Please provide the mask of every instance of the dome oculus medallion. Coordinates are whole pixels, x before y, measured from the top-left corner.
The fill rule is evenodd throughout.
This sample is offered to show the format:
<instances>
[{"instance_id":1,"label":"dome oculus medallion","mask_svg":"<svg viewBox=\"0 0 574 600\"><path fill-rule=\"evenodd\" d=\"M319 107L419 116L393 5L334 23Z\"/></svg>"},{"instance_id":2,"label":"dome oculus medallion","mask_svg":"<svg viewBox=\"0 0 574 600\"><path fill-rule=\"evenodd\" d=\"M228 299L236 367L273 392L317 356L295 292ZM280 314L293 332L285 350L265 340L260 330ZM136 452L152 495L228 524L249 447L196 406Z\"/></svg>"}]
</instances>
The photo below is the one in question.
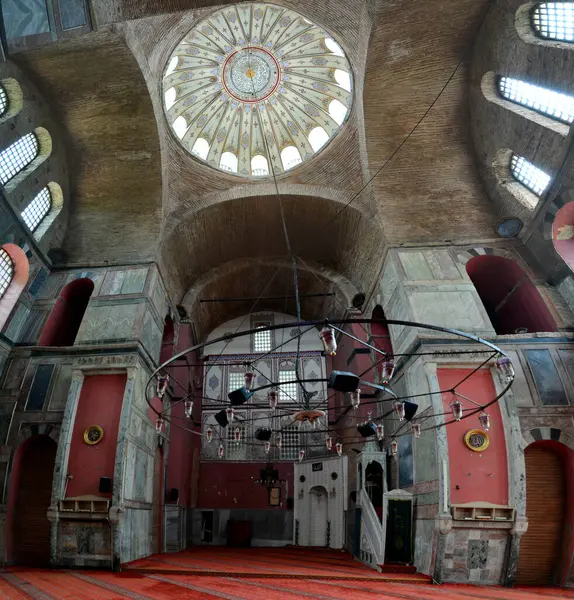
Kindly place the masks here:
<instances>
[{"instance_id":1,"label":"dome oculus medallion","mask_svg":"<svg viewBox=\"0 0 574 600\"><path fill-rule=\"evenodd\" d=\"M186 150L210 166L246 177L262 177L283 172L313 157L341 128L352 106L352 77L350 65L342 49L327 32L294 11L263 3L244 3L218 10L199 23L186 35L173 52L163 78L164 110L171 129Z\"/></svg>"}]
</instances>

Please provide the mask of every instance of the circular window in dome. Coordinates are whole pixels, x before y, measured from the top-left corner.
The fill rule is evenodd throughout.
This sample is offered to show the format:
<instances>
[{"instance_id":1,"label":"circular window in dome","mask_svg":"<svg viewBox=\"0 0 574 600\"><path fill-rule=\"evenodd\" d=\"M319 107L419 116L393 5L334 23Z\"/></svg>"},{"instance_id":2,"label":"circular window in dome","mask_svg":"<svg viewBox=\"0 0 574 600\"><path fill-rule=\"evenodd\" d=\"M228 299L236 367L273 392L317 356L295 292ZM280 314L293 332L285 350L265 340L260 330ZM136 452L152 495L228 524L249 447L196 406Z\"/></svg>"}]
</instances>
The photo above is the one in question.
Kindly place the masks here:
<instances>
[{"instance_id":1,"label":"circular window in dome","mask_svg":"<svg viewBox=\"0 0 574 600\"><path fill-rule=\"evenodd\" d=\"M294 11L264 3L244 3L220 9L199 23L183 38L170 57L163 79L164 111L173 133L187 151L199 160L215 168L244 177L260 178L288 171L321 151L343 125L351 109L353 94L351 66L340 45L324 30Z\"/></svg>"}]
</instances>

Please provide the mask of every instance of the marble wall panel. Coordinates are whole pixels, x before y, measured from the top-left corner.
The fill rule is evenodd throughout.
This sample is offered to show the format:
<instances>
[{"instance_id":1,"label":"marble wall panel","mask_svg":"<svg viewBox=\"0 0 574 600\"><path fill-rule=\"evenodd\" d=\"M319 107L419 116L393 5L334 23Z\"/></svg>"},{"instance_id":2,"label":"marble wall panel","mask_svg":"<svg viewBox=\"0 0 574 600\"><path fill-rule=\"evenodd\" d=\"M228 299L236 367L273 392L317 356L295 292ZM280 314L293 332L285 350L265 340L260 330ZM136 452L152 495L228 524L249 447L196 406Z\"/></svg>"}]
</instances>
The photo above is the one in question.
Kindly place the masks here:
<instances>
[{"instance_id":1,"label":"marble wall panel","mask_svg":"<svg viewBox=\"0 0 574 600\"><path fill-rule=\"evenodd\" d=\"M121 547L121 562L127 562L148 556L152 553L152 510L126 508L124 514Z\"/></svg>"},{"instance_id":2,"label":"marble wall panel","mask_svg":"<svg viewBox=\"0 0 574 600\"><path fill-rule=\"evenodd\" d=\"M156 276L154 279L153 287L150 293L150 298L159 316L163 318L167 315L168 311L168 304L165 291L158 272L156 271Z\"/></svg>"},{"instance_id":3,"label":"marble wall panel","mask_svg":"<svg viewBox=\"0 0 574 600\"><path fill-rule=\"evenodd\" d=\"M121 294L140 294L143 292L147 276L148 270L147 268L141 268L139 269L132 269L125 271L125 276L121 288Z\"/></svg>"},{"instance_id":4,"label":"marble wall panel","mask_svg":"<svg viewBox=\"0 0 574 600\"><path fill-rule=\"evenodd\" d=\"M27 359L12 359L9 364L6 376L2 387L6 390L16 390L21 388L28 365L30 361Z\"/></svg>"},{"instance_id":5,"label":"marble wall panel","mask_svg":"<svg viewBox=\"0 0 574 600\"><path fill-rule=\"evenodd\" d=\"M50 311L33 309L30 312L24 326L21 330L19 337L19 342L32 345L36 343L40 335L41 331Z\"/></svg>"},{"instance_id":6,"label":"marble wall panel","mask_svg":"<svg viewBox=\"0 0 574 600\"><path fill-rule=\"evenodd\" d=\"M398 254L400 262L402 265L408 279L412 281L427 281L435 279L423 251L399 251Z\"/></svg>"},{"instance_id":7,"label":"marble wall panel","mask_svg":"<svg viewBox=\"0 0 574 600\"><path fill-rule=\"evenodd\" d=\"M160 353L162 340L162 331L157 324L151 311L149 309L145 312L143 325L140 336L140 340L151 356L156 361L158 361Z\"/></svg>"},{"instance_id":8,"label":"marble wall panel","mask_svg":"<svg viewBox=\"0 0 574 600\"><path fill-rule=\"evenodd\" d=\"M49 275L50 276L45 283L40 292L38 299L44 299L42 300L52 299L56 298L60 290L63 286L65 277L66 277L64 273L57 273Z\"/></svg>"},{"instance_id":9,"label":"marble wall panel","mask_svg":"<svg viewBox=\"0 0 574 600\"><path fill-rule=\"evenodd\" d=\"M463 278L457 266L458 262L451 256L447 249L436 249L425 252L426 259L434 278L440 280L458 280Z\"/></svg>"},{"instance_id":10,"label":"marble wall panel","mask_svg":"<svg viewBox=\"0 0 574 600\"><path fill-rule=\"evenodd\" d=\"M77 343L85 343L100 342L118 340L131 340L134 336L134 329L135 323L140 307L139 303L127 303L125 304L112 304L88 306L81 325L77 338Z\"/></svg>"},{"instance_id":11,"label":"marble wall panel","mask_svg":"<svg viewBox=\"0 0 574 600\"><path fill-rule=\"evenodd\" d=\"M435 533L435 519L427 520L418 519L414 521L414 564L418 572L431 575L431 567Z\"/></svg>"},{"instance_id":12,"label":"marble wall panel","mask_svg":"<svg viewBox=\"0 0 574 600\"><path fill-rule=\"evenodd\" d=\"M55 377L55 381L49 402L48 410L62 410L65 408L72 377L72 363L64 363L59 366Z\"/></svg>"},{"instance_id":13,"label":"marble wall panel","mask_svg":"<svg viewBox=\"0 0 574 600\"><path fill-rule=\"evenodd\" d=\"M106 274L102 285L99 294L100 296L115 295L120 294L124 280L126 271L121 270L119 271L110 271Z\"/></svg>"},{"instance_id":14,"label":"marble wall panel","mask_svg":"<svg viewBox=\"0 0 574 600\"><path fill-rule=\"evenodd\" d=\"M14 400L9 402L4 402L0 403L0 445L4 445L7 443L7 439L16 403Z\"/></svg>"},{"instance_id":15,"label":"marble wall panel","mask_svg":"<svg viewBox=\"0 0 574 600\"><path fill-rule=\"evenodd\" d=\"M12 316L4 332L4 335L13 342L18 342L21 331L28 317L30 310L26 305L21 302L20 301L12 314Z\"/></svg>"}]
</instances>

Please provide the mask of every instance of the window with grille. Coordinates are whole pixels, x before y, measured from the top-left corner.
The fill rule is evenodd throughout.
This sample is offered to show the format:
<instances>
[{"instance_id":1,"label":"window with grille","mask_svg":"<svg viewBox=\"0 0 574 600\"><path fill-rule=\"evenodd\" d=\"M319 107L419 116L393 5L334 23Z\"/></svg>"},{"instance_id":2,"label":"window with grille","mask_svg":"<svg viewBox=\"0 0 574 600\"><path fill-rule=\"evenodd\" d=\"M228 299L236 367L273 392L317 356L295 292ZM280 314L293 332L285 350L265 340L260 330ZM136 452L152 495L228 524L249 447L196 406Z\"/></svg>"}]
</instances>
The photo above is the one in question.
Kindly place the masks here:
<instances>
[{"instance_id":1,"label":"window with grille","mask_svg":"<svg viewBox=\"0 0 574 600\"><path fill-rule=\"evenodd\" d=\"M499 77L498 82L498 91L502 97L516 103L551 117L555 119L569 124L574 121L574 97L545 88L534 85L524 81L507 77Z\"/></svg>"},{"instance_id":2,"label":"window with grille","mask_svg":"<svg viewBox=\"0 0 574 600\"><path fill-rule=\"evenodd\" d=\"M245 378L243 372L229 372L228 379L228 393L238 389L244 387L245 383Z\"/></svg>"},{"instance_id":3,"label":"window with grille","mask_svg":"<svg viewBox=\"0 0 574 600\"><path fill-rule=\"evenodd\" d=\"M0 248L0 300L4 296L13 278L14 274L14 265L12 259L8 253L4 248Z\"/></svg>"},{"instance_id":4,"label":"window with grille","mask_svg":"<svg viewBox=\"0 0 574 600\"><path fill-rule=\"evenodd\" d=\"M253 352L270 352L272 344L271 330L265 331L256 331L253 335ZM268 326L267 324L263 325L258 325L257 328L262 328Z\"/></svg>"},{"instance_id":5,"label":"window with grille","mask_svg":"<svg viewBox=\"0 0 574 600\"><path fill-rule=\"evenodd\" d=\"M545 39L555 40L569 42L574 42L574 2L546 2L537 4L532 11L532 24L536 34Z\"/></svg>"},{"instance_id":6,"label":"window with grille","mask_svg":"<svg viewBox=\"0 0 574 600\"><path fill-rule=\"evenodd\" d=\"M226 440L225 459L230 460L247 460L247 438L248 430L247 423L243 422L239 422L237 418L225 428L226 434ZM235 441L235 434L237 429L239 429L240 435L240 442Z\"/></svg>"},{"instance_id":7,"label":"window with grille","mask_svg":"<svg viewBox=\"0 0 574 600\"><path fill-rule=\"evenodd\" d=\"M300 443L300 433L297 425L292 425L281 429L281 439L282 445L280 453L281 460L298 460L298 455Z\"/></svg>"},{"instance_id":8,"label":"window with grille","mask_svg":"<svg viewBox=\"0 0 574 600\"><path fill-rule=\"evenodd\" d=\"M6 91L2 85L0 85L0 117L2 116L7 112L8 108L8 97Z\"/></svg>"},{"instance_id":9,"label":"window with grille","mask_svg":"<svg viewBox=\"0 0 574 600\"><path fill-rule=\"evenodd\" d=\"M550 180L550 176L529 162L524 158L513 153L510 163L510 170L513 177L529 189L536 195L541 196L548 187Z\"/></svg>"},{"instance_id":10,"label":"window with grille","mask_svg":"<svg viewBox=\"0 0 574 600\"><path fill-rule=\"evenodd\" d=\"M296 374L295 370L283 370L279 372L279 402L293 402L297 401L297 395L298 385L296 382ZM284 382L291 382L289 383L282 383Z\"/></svg>"},{"instance_id":11,"label":"window with grille","mask_svg":"<svg viewBox=\"0 0 574 600\"><path fill-rule=\"evenodd\" d=\"M46 186L36 195L21 214L24 221L32 233L36 230L44 218L47 216L51 209L52 205L52 197L49 188Z\"/></svg>"},{"instance_id":12,"label":"window with grille","mask_svg":"<svg viewBox=\"0 0 574 600\"><path fill-rule=\"evenodd\" d=\"M37 157L39 150L38 139L33 132L22 137L0 153L0 183L5 184L9 181L33 161Z\"/></svg>"}]
</instances>

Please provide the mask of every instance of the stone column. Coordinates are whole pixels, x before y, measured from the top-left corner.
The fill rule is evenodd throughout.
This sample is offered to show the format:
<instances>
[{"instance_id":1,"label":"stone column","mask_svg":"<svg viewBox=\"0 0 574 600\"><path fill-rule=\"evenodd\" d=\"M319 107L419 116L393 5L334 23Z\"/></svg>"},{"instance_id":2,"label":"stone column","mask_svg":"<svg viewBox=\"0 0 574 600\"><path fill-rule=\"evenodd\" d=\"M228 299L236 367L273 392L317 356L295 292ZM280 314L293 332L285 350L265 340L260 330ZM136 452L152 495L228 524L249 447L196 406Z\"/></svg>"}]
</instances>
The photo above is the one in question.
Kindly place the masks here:
<instances>
[{"instance_id":1,"label":"stone column","mask_svg":"<svg viewBox=\"0 0 574 600\"><path fill-rule=\"evenodd\" d=\"M437 533L437 539L435 553L435 561L433 573L433 578L438 584L443 583L443 572L444 564L447 542L447 538L452 529L452 515L443 513L438 515L435 521L435 530Z\"/></svg>"},{"instance_id":2,"label":"stone column","mask_svg":"<svg viewBox=\"0 0 574 600\"><path fill-rule=\"evenodd\" d=\"M521 536L527 531L528 525L528 519L523 516L517 516L514 524L510 532L511 536L507 556L505 574L504 572L503 582L506 587L513 587L515 583L518 564Z\"/></svg>"}]
</instances>

